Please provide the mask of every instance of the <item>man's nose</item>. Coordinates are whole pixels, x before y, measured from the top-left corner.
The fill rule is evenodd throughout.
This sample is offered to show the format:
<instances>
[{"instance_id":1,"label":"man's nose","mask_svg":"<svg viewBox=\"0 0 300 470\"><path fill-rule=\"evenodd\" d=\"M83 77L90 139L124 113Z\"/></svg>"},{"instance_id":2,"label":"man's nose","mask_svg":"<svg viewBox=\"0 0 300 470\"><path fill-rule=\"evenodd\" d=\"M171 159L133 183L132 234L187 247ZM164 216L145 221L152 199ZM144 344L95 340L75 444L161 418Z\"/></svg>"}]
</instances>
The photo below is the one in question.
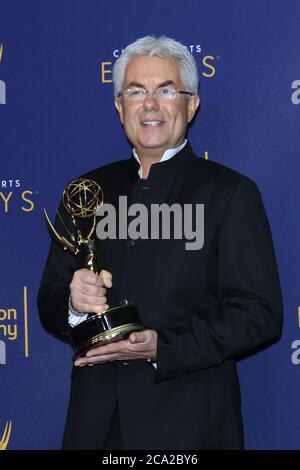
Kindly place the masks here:
<instances>
[{"instance_id":1,"label":"man's nose","mask_svg":"<svg viewBox=\"0 0 300 470\"><path fill-rule=\"evenodd\" d=\"M159 104L158 100L154 97L152 93L148 93L145 98L143 103L144 109L149 110L158 110L159 108Z\"/></svg>"}]
</instances>

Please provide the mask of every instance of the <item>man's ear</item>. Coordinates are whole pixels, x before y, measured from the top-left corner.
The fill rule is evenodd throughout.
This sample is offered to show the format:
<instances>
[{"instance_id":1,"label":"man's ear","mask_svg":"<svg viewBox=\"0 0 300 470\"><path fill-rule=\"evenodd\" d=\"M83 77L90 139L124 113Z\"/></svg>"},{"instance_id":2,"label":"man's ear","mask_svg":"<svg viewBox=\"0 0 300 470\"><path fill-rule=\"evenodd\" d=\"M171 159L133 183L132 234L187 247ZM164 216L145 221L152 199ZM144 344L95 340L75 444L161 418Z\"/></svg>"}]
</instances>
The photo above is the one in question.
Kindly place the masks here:
<instances>
[{"instance_id":1,"label":"man's ear","mask_svg":"<svg viewBox=\"0 0 300 470\"><path fill-rule=\"evenodd\" d=\"M191 122L199 106L200 102L200 97L197 95L193 95L188 101L188 122Z\"/></svg>"},{"instance_id":2,"label":"man's ear","mask_svg":"<svg viewBox=\"0 0 300 470\"><path fill-rule=\"evenodd\" d=\"M114 102L116 108L119 114L120 120L123 125L123 107L121 102L119 98L117 97L115 97Z\"/></svg>"}]
</instances>

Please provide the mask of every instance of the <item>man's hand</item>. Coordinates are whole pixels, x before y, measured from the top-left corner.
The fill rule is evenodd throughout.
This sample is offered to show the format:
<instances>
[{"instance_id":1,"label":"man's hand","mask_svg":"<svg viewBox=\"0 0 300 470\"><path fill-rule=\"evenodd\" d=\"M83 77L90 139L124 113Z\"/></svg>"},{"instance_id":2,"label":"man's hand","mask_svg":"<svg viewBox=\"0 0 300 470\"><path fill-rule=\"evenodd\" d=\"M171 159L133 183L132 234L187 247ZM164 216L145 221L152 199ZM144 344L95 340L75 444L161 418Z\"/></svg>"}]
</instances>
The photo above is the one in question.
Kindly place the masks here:
<instances>
[{"instance_id":1,"label":"man's hand","mask_svg":"<svg viewBox=\"0 0 300 470\"><path fill-rule=\"evenodd\" d=\"M99 275L98 275L87 269L80 269L75 271L70 285L71 299L72 305L76 311L84 313L101 313L108 309L106 294L106 288L112 288L112 275L108 271L102 270Z\"/></svg>"},{"instance_id":2,"label":"man's hand","mask_svg":"<svg viewBox=\"0 0 300 470\"><path fill-rule=\"evenodd\" d=\"M145 330L143 331L131 333L128 339L93 348L86 353L86 356L75 360L74 365L79 366L91 365L99 363L101 364L113 361L117 361L119 360L123 361L135 359L150 359L154 361L156 360L157 352L157 333L153 330Z\"/></svg>"}]
</instances>

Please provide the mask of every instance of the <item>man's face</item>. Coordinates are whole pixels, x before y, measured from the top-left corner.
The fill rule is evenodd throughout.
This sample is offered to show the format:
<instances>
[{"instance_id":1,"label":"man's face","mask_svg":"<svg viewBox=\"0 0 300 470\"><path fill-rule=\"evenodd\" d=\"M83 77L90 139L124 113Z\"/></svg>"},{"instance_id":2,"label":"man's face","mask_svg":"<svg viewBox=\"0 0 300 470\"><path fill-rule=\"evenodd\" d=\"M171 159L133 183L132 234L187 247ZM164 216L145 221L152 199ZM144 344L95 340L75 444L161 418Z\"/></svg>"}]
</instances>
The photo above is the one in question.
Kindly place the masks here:
<instances>
[{"instance_id":1,"label":"man's face","mask_svg":"<svg viewBox=\"0 0 300 470\"><path fill-rule=\"evenodd\" d=\"M134 146L139 155L145 155L162 156L165 150L179 146L183 141L188 123L191 121L199 104L199 96L194 96L188 99L186 95L177 93L176 99L169 101L159 101L150 94L142 101L136 102L126 101L123 95L114 100L127 137ZM175 62L157 57L139 56L131 61L127 67L122 90L123 91L138 85L150 93L167 83L178 91L191 91L185 89L181 80L178 66Z\"/></svg>"}]
</instances>

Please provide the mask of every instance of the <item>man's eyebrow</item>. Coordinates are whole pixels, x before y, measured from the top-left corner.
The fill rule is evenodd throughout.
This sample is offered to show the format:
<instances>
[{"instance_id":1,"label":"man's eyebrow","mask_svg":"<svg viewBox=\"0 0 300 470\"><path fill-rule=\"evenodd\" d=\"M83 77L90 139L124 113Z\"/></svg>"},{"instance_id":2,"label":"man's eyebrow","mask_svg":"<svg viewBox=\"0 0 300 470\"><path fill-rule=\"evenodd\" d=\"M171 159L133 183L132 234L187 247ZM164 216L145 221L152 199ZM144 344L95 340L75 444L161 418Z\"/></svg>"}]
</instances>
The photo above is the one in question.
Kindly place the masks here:
<instances>
[{"instance_id":1,"label":"man's eyebrow","mask_svg":"<svg viewBox=\"0 0 300 470\"><path fill-rule=\"evenodd\" d=\"M144 88L144 85L140 83L132 81L127 85L126 89L127 88L133 87Z\"/></svg>"},{"instance_id":2,"label":"man's eyebrow","mask_svg":"<svg viewBox=\"0 0 300 470\"><path fill-rule=\"evenodd\" d=\"M145 89L144 85L138 82L132 81L127 85L126 89L127 88L135 87L139 88L143 88ZM175 84L172 80L168 80L163 82L159 84L158 84L157 88L163 87L171 85L175 85Z\"/></svg>"},{"instance_id":3,"label":"man's eyebrow","mask_svg":"<svg viewBox=\"0 0 300 470\"><path fill-rule=\"evenodd\" d=\"M163 82L158 85L158 87L163 87L171 85L175 85L175 84L172 80L168 80L164 82Z\"/></svg>"}]
</instances>

